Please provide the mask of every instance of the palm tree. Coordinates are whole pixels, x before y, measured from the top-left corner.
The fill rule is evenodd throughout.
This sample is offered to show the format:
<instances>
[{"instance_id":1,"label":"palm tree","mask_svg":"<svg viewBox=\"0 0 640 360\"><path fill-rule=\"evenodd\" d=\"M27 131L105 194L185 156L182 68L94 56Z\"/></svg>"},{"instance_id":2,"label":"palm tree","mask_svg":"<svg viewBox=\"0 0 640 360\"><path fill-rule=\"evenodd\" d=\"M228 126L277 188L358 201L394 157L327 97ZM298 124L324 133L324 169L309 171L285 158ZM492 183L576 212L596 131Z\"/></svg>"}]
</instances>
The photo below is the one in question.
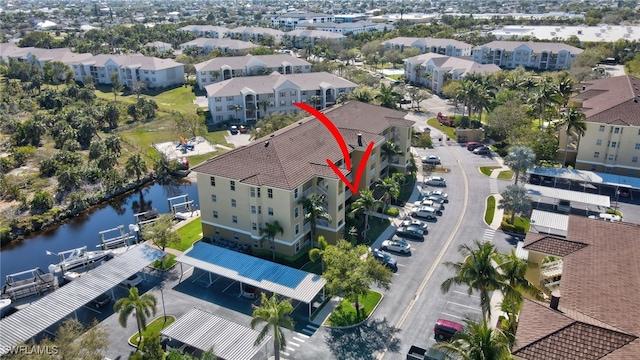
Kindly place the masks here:
<instances>
[{"instance_id":1,"label":"palm tree","mask_svg":"<svg viewBox=\"0 0 640 360\"><path fill-rule=\"evenodd\" d=\"M242 110L243 109L242 105L238 104L234 104L230 106L231 109L235 111L236 117L237 119L238 117L238 111Z\"/></svg>"},{"instance_id":2,"label":"palm tree","mask_svg":"<svg viewBox=\"0 0 640 360\"><path fill-rule=\"evenodd\" d=\"M381 106L393 109L397 109L397 103L401 95L396 92L391 84L387 85L380 83L380 87L379 94L374 97L380 101Z\"/></svg>"},{"instance_id":3,"label":"palm tree","mask_svg":"<svg viewBox=\"0 0 640 360\"><path fill-rule=\"evenodd\" d=\"M388 158L387 165L385 171L388 177L389 175L389 168L392 161L395 156L400 155L403 153L401 148L391 140L387 140L381 147L381 151L383 155L384 155Z\"/></svg>"},{"instance_id":4,"label":"palm tree","mask_svg":"<svg viewBox=\"0 0 640 360\"><path fill-rule=\"evenodd\" d=\"M380 200L384 203L384 207L383 212L385 211L389 204L391 199L399 196L400 192L399 184L391 177L386 177L380 182L376 184L375 189L382 192L382 196Z\"/></svg>"},{"instance_id":5,"label":"palm tree","mask_svg":"<svg viewBox=\"0 0 640 360\"><path fill-rule=\"evenodd\" d=\"M129 296L118 299L114 305L114 312L119 313L119 322L122 327L127 328L127 320L133 312L135 314L138 331L138 347L139 347L142 337L141 331L147 328L146 327L147 319L151 316L155 315L157 310L157 298L151 294L145 294L140 297L137 287L132 287L129 291Z\"/></svg>"},{"instance_id":6,"label":"palm tree","mask_svg":"<svg viewBox=\"0 0 640 360\"><path fill-rule=\"evenodd\" d=\"M519 176L522 171L525 171L530 168L535 164L536 156L533 150L526 146L511 146L508 153L504 158L504 164L514 171L515 175L515 184L517 185Z\"/></svg>"},{"instance_id":7,"label":"palm tree","mask_svg":"<svg viewBox=\"0 0 640 360\"><path fill-rule=\"evenodd\" d=\"M586 129L586 125L585 121L586 116L578 109L573 106L571 106L562 114L560 123L557 125L561 127L566 127L566 135L567 137L565 145L564 153L563 166L566 166L567 149L569 144L572 133L576 133L578 137L577 141L576 148L579 143L581 136L584 136Z\"/></svg>"},{"instance_id":8,"label":"palm tree","mask_svg":"<svg viewBox=\"0 0 640 360\"><path fill-rule=\"evenodd\" d=\"M474 106L478 112L478 121L482 121L482 115L484 109L488 112L492 111L495 106L494 100L495 96L494 90L491 86L487 86L483 84L478 84L477 95L474 101Z\"/></svg>"},{"instance_id":9,"label":"palm tree","mask_svg":"<svg viewBox=\"0 0 640 360\"><path fill-rule=\"evenodd\" d=\"M317 95L314 95L310 97L309 100L313 105L313 107L317 109L317 104L321 102L321 97Z\"/></svg>"},{"instance_id":10,"label":"palm tree","mask_svg":"<svg viewBox=\"0 0 640 360\"><path fill-rule=\"evenodd\" d=\"M286 347L286 340L283 331L283 327L292 331L294 327L294 321L287 315L294 310L289 299L280 301L275 293L268 299L265 293L261 293L261 305L253 310L252 316L253 318L250 325L253 330L258 324L267 323L260 332L253 346L257 346L261 343L271 330L273 336L274 352L275 360L280 360L280 351Z\"/></svg>"},{"instance_id":11,"label":"palm tree","mask_svg":"<svg viewBox=\"0 0 640 360\"><path fill-rule=\"evenodd\" d=\"M528 212L531 207L531 200L529 197L525 188L514 184L509 186L501 193L502 199L499 200L498 207L499 208L511 213L511 224L514 224L515 214L524 214Z\"/></svg>"},{"instance_id":12,"label":"palm tree","mask_svg":"<svg viewBox=\"0 0 640 360\"><path fill-rule=\"evenodd\" d=\"M434 344L433 348L443 352L453 358L458 358L468 360L506 360L511 358L508 338L501 330L491 328L485 319L481 324L470 320L466 320L466 329L457 333L454 337L451 342L439 342Z\"/></svg>"},{"instance_id":13,"label":"palm tree","mask_svg":"<svg viewBox=\"0 0 640 360\"><path fill-rule=\"evenodd\" d=\"M545 115L549 104L553 103L554 90L550 83L550 80L546 78L543 78L537 82L535 89L530 97L530 101L532 105L536 107L539 117L539 127L542 129Z\"/></svg>"},{"instance_id":14,"label":"palm tree","mask_svg":"<svg viewBox=\"0 0 640 360\"><path fill-rule=\"evenodd\" d=\"M364 189L359 192L359 198L353 202L352 207L351 214L355 214L360 212L364 212L365 216L365 225L363 233L364 241L367 242L366 233L369 227L368 223L369 213L372 210L377 206L381 204L381 201L374 198L372 190Z\"/></svg>"},{"instance_id":15,"label":"palm tree","mask_svg":"<svg viewBox=\"0 0 640 360\"><path fill-rule=\"evenodd\" d=\"M322 219L332 223L332 218L325 208L326 197L322 194L312 193L310 196L306 197L301 200L304 210L304 217L305 221L310 221L311 231L312 246L315 247L315 241L317 222L318 219Z\"/></svg>"},{"instance_id":16,"label":"palm tree","mask_svg":"<svg viewBox=\"0 0 640 360\"><path fill-rule=\"evenodd\" d=\"M565 107L569 101L571 97L576 90L574 86L574 82L567 72L563 72L558 79L553 85L554 98L554 102L560 106Z\"/></svg>"},{"instance_id":17,"label":"palm tree","mask_svg":"<svg viewBox=\"0 0 640 360\"><path fill-rule=\"evenodd\" d=\"M468 294L472 295L474 290L479 292L481 306L483 315L483 319L488 320L491 315L491 309L489 293L493 291L501 288L500 276L492 264L492 259L496 256L497 252L494 245L488 242L482 242L474 239L475 249L465 243L459 246L458 251L465 257L463 261L455 263L451 262L445 262L444 265L454 270L455 275L445 280L441 285L441 291L446 294L453 284L463 284L468 286Z\"/></svg>"},{"instance_id":18,"label":"palm tree","mask_svg":"<svg viewBox=\"0 0 640 360\"><path fill-rule=\"evenodd\" d=\"M478 96L478 83L474 81L466 80L461 82L461 84L457 91L457 96L462 99L466 108L467 108L468 116L471 117L471 111L475 101Z\"/></svg>"},{"instance_id":19,"label":"palm tree","mask_svg":"<svg viewBox=\"0 0 640 360\"><path fill-rule=\"evenodd\" d=\"M135 175L137 182L139 182L141 175L147 172L147 164L139 153L136 153L128 158L125 165L126 171L128 175Z\"/></svg>"},{"instance_id":20,"label":"palm tree","mask_svg":"<svg viewBox=\"0 0 640 360\"><path fill-rule=\"evenodd\" d=\"M328 246L328 244L323 236L319 236L318 239L318 248L312 248L309 252L309 258L312 262L316 262L319 258L321 261L321 265L322 273L324 273L324 261L323 256L325 251Z\"/></svg>"},{"instance_id":21,"label":"palm tree","mask_svg":"<svg viewBox=\"0 0 640 360\"><path fill-rule=\"evenodd\" d=\"M272 259L275 260L275 237L278 233L283 235L283 229L277 220L271 223L267 222L265 223L265 227L260 231L260 235L264 235L261 240L269 240L272 252Z\"/></svg>"},{"instance_id":22,"label":"palm tree","mask_svg":"<svg viewBox=\"0 0 640 360\"><path fill-rule=\"evenodd\" d=\"M112 85L112 91L114 95L114 102L116 101L117 95L120 92L124 89L124 87L120 82L119 77L119 73L115 72L110 75L110 77Z\"/></svg>"},{"instance_id":23,"label":"palm tree","mask_svg":"<svg viewBox=\"0 0 640 360\"><path fill-rule=\"evenodd\" d=\"M267 110L268 106L272 103L267 99L263 99L259 101L259 105L263 107L264 113L263 117L267 115Z\"/></svg>"}]
</instances>

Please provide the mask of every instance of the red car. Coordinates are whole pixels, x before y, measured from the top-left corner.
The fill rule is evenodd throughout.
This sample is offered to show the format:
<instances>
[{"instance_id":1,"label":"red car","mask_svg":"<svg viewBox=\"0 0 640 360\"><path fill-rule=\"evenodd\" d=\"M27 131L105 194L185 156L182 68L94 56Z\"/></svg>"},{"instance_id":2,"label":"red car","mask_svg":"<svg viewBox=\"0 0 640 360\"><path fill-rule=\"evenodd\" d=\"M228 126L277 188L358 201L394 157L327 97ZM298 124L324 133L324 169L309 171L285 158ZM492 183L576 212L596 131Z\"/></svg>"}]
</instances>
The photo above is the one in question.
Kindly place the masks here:
<instances>
[{"instance_id":1,"label":"red car","mask_svg":"<svg viewBox=\"0 0 640 360\"><path fill-rule=\"evenodd\" d=\"M463 325L455 322L443 319L438 319L434 327L434 337L439 341L447 341L451 340L456 333L463 330Z\"/></svg>"}]
</instances>

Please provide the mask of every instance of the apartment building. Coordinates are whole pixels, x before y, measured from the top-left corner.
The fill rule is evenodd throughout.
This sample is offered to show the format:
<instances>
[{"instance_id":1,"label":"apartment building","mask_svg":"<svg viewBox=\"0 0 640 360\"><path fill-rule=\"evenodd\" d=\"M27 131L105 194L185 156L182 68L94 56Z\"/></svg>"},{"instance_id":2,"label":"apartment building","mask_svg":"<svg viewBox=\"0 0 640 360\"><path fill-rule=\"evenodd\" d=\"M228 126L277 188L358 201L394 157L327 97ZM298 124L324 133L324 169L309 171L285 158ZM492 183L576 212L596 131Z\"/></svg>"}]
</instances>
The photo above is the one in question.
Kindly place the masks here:
<instances>
[{"instance_id":1,"label":"apartment building","mask_svg":"<svg viewBox=\"0 0 640 360\"><path fill-rule=\"evenodd\" d=\"M188 25L183 27L178 29L178 30L186 32L190 32L198 36L202 37L219 38L223 38L229 33L229 29L225 27L208 25Z\"/></svg>"},{"instance_id":2,"label":"apartment building","mask_svg":"<svg viewBox=\"0 0 640 360\"><path fill-rule=\"evenodd\" d=\"M382 31L385 27L385 25L371 22L369 21L359 21L355 22L345 22L341 23L335 22L329 22L317 24L318 23L301 23L296 25L294 29L297 30L306 30L310 28L316 30L341 34L345 35L352 34L357 34L367 32L371 33L372 32Z\"/></svg>"},{"instance_id":3,"label":"apartment building","mask_svg":"<svg viewBox=\"0 0 640 360\"><path fill-rule=\"evenodd\" d=\"M0 61L9 62L10 59L27 62L38 65L42 69L47 62L60 62L66 65L72 64L73 62L86 60L94 56L89 53L75 53L67 48L47 49L31 47L19 47L12 43L2 43L0 46Z\"/></svg>"},{"instance_id":4,"label":"apartment building","mask_svg":"<svg viewBox=\"0 0 640 360\"><path fill-rule=\"evenodd\" d=\"M331 244L343 237L347 207L354 197L352 193L327 164L327 159L341 169L347 178L352 179L356 175L346 169L342 153L328 129L314 117L308 117L270 135L211 159L193 169L197 173L198 193L202 215L203 237L209 239L220 237L250 246L254 249L270 250L270 242L261 242L260 230L268 223L278 222L284 231L275 237L275 249L278 253L291 256L298 253L309 244L311 225L305 218L301 200L313 193L323 194L326 198L325 209L331 216L332 222L317 220L317 235L323 235ZM336 126L347 143L353 168L357 169L369 143L374 142L375 146L368 160L359 187L364 189L380 178L389 162L400 172L405 172L410 158L410 130L414 122L404 119L404 112L364 103L353 101L324 110L325 114ZM388 140L394 141L403 150L402 154L392 159L385 157L380 148Z\"/></svg>"},{"instance_id":5,"label":"apartment building","mask_svg":"<svg viewBox=\"0 0 640 360\"><path fill-rule=\"evenodd\" d=\"M316 42L320 39L339 41L342 41L345 37L345 35L338 33L331 32L318 30L293 30L285 33L285 39L290 39L293 45L297 48L304 48L310 45L315 46Z\"/></svg>"},{"instance_id":6,"label":"apartment building","mask_svg":"<svg viewBox=\"0 0 640 360\"><path fill-rule=\"evenodd\" d=\"M495 41L479 46L472 50L472 57L474 61L483 64L494 64L507 69L513 69L520 66L533 69L542 70L554 70L567 69L570 65L583 50L572 46L561 43L554 43L536 42Z\"/></svg>"},{"instance_id":7,"label":"apartment building","mask_svg":"<svg viewBox=\"0 0 640 360\"><path fill-rule=\"evenodd\" d=\"M215 58L195 65L197 85L202 91L207 85L240 76L247 76L266 75L275 72L282 74L307 73L311 72L311 64L301 59L286 54L264 55L254 56L249 54L245 56Z\"/></svg>"},{"instance_id":8,"label":"apartment building","mask_svg":"<svg viewBox=\"0 0 640 360\"><path fill-rule=\"evenodd\" d=\"M584 136L578 139L577 149L574 145L576 139L571 139L567 155L567 163L575 163L576 169L593 171L635 177L640 177L640 93L640 79L630 76L618 76L577 84L578 94L574 95L570 101L570 105L580 108L585 115L586 129ZM566 131L561 130L559 148L563 153L567 140Z\"/></svg>"},{"instance_id":9,"label":"apartment building","mask_svg":"<svg viewBox=\"0 0 640 360\"><path fill-rule=\"evenodd\" d=\"M427 53L405 59L405 77L410 83L424 85L429 88L435 93L440 94L447 81L454 80L460 80L469 74L479 74L484 75L502 70L499 66L492 64L480 64L468 59L463 58L446 56L435 53Z\"/></svg>"},{"instance_id":10,"label":"apartment building","mask_svg":"<svg viewBox=\"0 0 640 360\"><path fill-rule=\"evenodd\" d=\"M285 33L282 31L277 29L258 27L237 27L229 30L228 35L230 38L237 39L245 41L251 41L258 42L262 41L266 37L273 37L275 44L279 43Z\"/></svg>"},{"instance_id":11,"label":"apartment building","mask_svg":"<svg viewBox=\"0 0 640 360\"><path fill-rule=\"evenodd\" d=\"M319 24L327 22L335 22L335 16L330 14L316 13L305 12L307 13L287 13L278 15L271 18L272 25L279 27L283 27L291 29L297 25L303 23L314 23Z\"/></svg>"},{"instance_id":12,"label":"apartment building","mask_svg":"<svg viewBox=\"0 0 640 360\"><path fill-rule=\"evenodd\" d=\"M111 74L118 72L120 83L128 87L132 87L137 82L145 82L148 88L160 88L183 84L184 82L184 64L175 61L171 59L163 59L145 56L140 54L130 55L118 55L100 54L85 60L71 63L70 66L74 73L74 77L76 81L83 82L86 76L91 75L96 83L101 84L111 84Z\"/></svg>"},{"instance_id":13,"label":"apartment building","mask_svg":"<svg viewBox=\"0 0 640 360\"><path fill-rule=\"evenodd\" d=\"M199 38L179 45L180 49L184 51L189 48L199 48L203 53L207 54L216 49L224 53L229 53L237 55L241 55L245 54L250 50L260 46L249 42L227 38L222 39L212 38Z\"/></svg>"},{"instance_id":14,"label":"apartment building","mask_svg":"<svg viewBox=\"0 0 640 360\"><path fill-rule=\"evenodd\" d=\"M343 93L347 94L357 87L355 83L325 72L316 73L286 74L274 73L266 76L240 77L226 80L206 86L210 114L214 123L230 120L238 120L244 123L248 121L255 121L273 112L280 112L299 111L299 107L292 105L297 102L304 102L321 109L335 104L339 95Z\"/></svg>"},{"instance_id":15,"label":"apartment building","mask_svg":"<svg viewBox=\"0 0 640 360\"><path fill-rule=\"evenodd\" d=\"M420 53L434 53L444 55L457 57L464 56L471 56L472 45L461 41L451 39L431 38L422 38L398 37L383 42L383 44L387 50L395 49L402 52L406 48L416 48L420 50Z\"/></svg>"}]
</instances>

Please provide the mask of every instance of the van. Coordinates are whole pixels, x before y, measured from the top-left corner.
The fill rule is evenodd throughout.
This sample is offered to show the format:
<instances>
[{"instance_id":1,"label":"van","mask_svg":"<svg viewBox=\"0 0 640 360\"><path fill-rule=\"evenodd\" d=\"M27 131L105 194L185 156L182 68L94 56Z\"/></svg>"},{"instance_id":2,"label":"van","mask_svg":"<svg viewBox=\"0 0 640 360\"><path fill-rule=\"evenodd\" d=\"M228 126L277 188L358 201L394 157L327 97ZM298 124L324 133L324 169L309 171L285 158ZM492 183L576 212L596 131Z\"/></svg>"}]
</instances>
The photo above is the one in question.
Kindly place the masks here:
<instances>
[{"instance_id":1,"label":"van","mask_svg":"<svg viewBox=\"0 0 640 360\"><path fill-rule=\"evenodd\" d=\"M481 146L481 144L477 142L471 142L467 143L467 150L472 151L477 148Z\"/></svg>"},{"instance_id":2,"label":"van","mask_svg":"<svg viewBox=\"0 0 640 360\"><path fill-rule=\"evenodd\" d=\"M414 207L411 211L411 216L414 217L419 217L429 219L436 219L437 213L436 209L432 207L426 206L416 206L418 207Z\"/></svg>"}]
</instances>

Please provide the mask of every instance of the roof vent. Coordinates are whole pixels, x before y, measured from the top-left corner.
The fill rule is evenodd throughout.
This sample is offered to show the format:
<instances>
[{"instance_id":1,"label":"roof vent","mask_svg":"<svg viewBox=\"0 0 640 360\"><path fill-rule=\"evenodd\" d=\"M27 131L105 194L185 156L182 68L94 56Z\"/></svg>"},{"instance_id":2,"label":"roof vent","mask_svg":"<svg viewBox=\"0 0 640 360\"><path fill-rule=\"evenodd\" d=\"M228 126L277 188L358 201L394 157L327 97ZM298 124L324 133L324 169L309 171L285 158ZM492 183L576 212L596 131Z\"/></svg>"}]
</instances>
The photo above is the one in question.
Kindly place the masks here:
<instances>
[{"instance_id":1,"label":"roof vent","mask_svg":"<svg viewBox=\"0 0 640 360\"><path fill-rule=\"evenodd\" d=\"M301 121L297 124L302 125L303 122Z\"/></svg>"},{"instance_id":2,"label":"roof vent","mask_svg":"<svg viewBox=\"0 0 640 360\"><path fill-rule=\"evenodd\" d=\"M556 290L551 293L550 306L550 308L557 311L558 309L560 298L561 296L560 291Z\"/></svg>"},{"instance_id":3,"label":"roof vent","mask_svg":"<svg viewBox=\"0 0 640 360\"><path fill-rule=\"evenodd\" d=\"M582 86L582 89L583 91L586 90L586 86Z\"/></svg>"},{"instance_id":4,"label":"roof vent","mask_svg":"<svg viewBox=\"0 0 640 360\"><path fill-rule=\"evenodd\" d=\"M272 138L276 135L273 134L271 134L270 137Z\"/></svg>"},{"instance_id":5,"label":"roof vent","mask_svg":"<svg viewBox=\"0 0 640 360\"><path fill-rule=\"evenodd\" d=\"M638 101L637 97L636 99L635 97L633 101L635 102L633 103L635 103L639 102Z\"/></svg>"},{"instance_id":6,"label":"roof vent","mask_svg":"<svg viewBox=\"0 0 640 360\"><path fill-rule=\"evenodd\" d=\"M358 146L363 146L362 138L362 134L360 133L357 134L358 140Z\"/></svg>"},{"instance_id":7,"label":"roof vent","mask_svg":"<svg viewBox=\"0 0 640 360\"><path fill-rule=\"evenodd\" d=\"M264 146L265 148L269 146L269 141L267 140L268 141L264 141Z\"/></svg>"}]
</instances>

